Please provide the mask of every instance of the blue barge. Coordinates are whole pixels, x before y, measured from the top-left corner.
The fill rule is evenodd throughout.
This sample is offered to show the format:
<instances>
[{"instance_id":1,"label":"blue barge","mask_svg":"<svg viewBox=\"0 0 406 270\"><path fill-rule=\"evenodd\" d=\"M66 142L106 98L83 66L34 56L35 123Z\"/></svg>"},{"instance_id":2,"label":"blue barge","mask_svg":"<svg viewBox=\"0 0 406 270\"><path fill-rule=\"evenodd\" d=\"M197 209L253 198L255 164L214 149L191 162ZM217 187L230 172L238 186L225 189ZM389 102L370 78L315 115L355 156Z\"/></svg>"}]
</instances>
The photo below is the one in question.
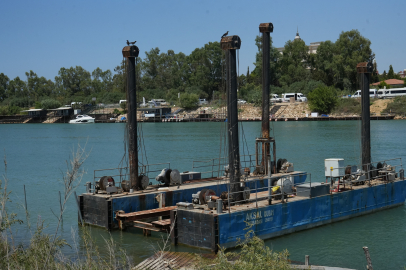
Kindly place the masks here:
<instances>
[{"instance_id":1,"label":"blue barge","mask_svg":"<svg viewBox=\"0 0 406 270\"><path fill-rule=\"evenodd\" d=\"M149 186L146 190L136 191L132 193L124 192L119 194L93 193L84 193L78 196L80 208L80 214L85 224L98 226L110 230L119 228L119 224L116 215L118 211L129 213L155 209L160 208L159 202L156 197L162 193L164 200L161 206L174 206L179 202L190 202L193 195L203 189L213 190L218 194L227 191L229 181L228 177L223 179L213 180L200 179L194 182L177 186L170 186L162 189L158 186ZM284 174L276 174L280 177L285 176L291 177L295 183L302 183L306 181L307 174L301 172L293 172ZM254 192L256 183L258 189L262 189L267 187L268 183L267 179L260 179L254 182L250 181L245 184Z\"/></svg>"},{"instance_id":2,"label":"blue barge","mask_svg":"<svg viewBox=\"0 0 406 270\"><path fill-rule=\"evenodd\" d=\"M172 218L175 223L172 239L174 244L182 244L217 251L219 247L227 248L234 247L244 240L248 231L263 239L267 239L351 218L404 204L406 197L406 180L399 178L391 182L378 180L373 180L367 185L354 186L350 189L316 197L300 196L300 194L284 201L280 200L272 201L271 205L265 200L257 200L251 203L229 206L227 211L223 213L218 213L207 208L200 208L186 209L178 208ZM268 197L265 191L257 194L251 194L251 199L255 196Z\"/></svg>"}]
</instances>

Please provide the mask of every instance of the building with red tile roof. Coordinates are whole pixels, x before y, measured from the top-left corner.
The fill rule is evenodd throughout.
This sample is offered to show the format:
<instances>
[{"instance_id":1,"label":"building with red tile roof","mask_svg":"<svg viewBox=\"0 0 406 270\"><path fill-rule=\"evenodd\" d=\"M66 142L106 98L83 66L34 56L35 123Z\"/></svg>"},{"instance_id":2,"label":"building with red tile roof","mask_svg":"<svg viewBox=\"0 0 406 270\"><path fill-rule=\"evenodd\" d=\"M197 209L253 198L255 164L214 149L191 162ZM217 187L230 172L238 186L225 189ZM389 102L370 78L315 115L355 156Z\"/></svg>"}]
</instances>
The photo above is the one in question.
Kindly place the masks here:
<instances>
[{"instance_id":1,"label":"building with red tile roof","mask_svg":"<svg viewBox=\"0 0 406 270\"><path fill-rule=\"evenodd\" d=\"M389 79L384 81L386 84L391 85L391 86L396 88L397 87L402 87L404 86L404 82L403 80L393 79ZM376 86L380 84L382 82L378 82L376 83L371 84L375 86Z\"/></svg>"}]
</instances>

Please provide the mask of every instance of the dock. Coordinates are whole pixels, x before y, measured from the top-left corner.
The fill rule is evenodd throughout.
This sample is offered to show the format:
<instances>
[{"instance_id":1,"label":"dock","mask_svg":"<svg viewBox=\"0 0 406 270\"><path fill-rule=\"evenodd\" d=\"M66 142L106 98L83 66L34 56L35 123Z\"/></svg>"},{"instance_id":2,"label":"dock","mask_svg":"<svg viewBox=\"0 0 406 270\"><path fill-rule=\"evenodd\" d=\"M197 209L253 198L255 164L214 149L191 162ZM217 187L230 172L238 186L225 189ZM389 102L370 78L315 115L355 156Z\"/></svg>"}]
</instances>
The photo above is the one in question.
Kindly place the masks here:
<instances>
[{"instance_id":1,"label":"dock","mask_svg":"<svg viewBox=\"0 0 406 270\"><path fill-rule=\"evenodd\" d=\"M136 265L135 269L144 270L152 269L161 270L179 269L190 270L196 269L196 264L200 262L198 261L207 262L214 270L216 265L211 262L217 257L214 254L200 253L178 252L160 251L150 257L146 259L137 265ZM290 269L315 270L353 270L355 269L342 268L338 267L318 266L309 264L309 261L301 262L296 262L290 261ZM234 260L228 261L232 264L239 258L235 256ZM310 256L306 256L307 261Z\"/></svg>"}]
</instances>

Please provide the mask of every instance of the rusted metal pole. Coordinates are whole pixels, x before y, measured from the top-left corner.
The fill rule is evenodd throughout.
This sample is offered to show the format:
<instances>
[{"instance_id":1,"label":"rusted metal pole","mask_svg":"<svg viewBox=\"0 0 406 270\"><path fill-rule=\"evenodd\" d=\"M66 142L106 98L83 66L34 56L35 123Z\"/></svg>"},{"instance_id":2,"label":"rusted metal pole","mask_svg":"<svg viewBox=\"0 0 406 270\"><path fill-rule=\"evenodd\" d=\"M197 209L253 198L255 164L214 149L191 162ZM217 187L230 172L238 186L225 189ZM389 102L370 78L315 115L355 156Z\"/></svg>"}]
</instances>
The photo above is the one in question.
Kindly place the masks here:
<instances>
[{"instance_id":1,"label":"rusted metal pole","mask_svg":"<svg viewBox=\"0 0 406 270\"><path fill-rule=\"evenodd\" d=\"M362 118L361 129L361 147L362 151L361 155L362 159L362 165L365 172L369 171L369 165L371 162L371 154L370 131L370 105L369 88L370 74L372 71L372 63L368 62L362 62L357 65L357 71L359 75L361 92L361 99L362 113L361 120Z\"/></svg>"},{"instance_id":2,"label":"rusted metal pole","mask_svg":"<svg viewBox=\"0 0 406 270\"><path fill-rule=\"evenodd\" d=\"M262 34L262 123L261 128L262 134L262 138L269 139L270 129L269 119L270 103L270 40L270 33L273 32L273 23L261 23L259 26L259 30ZM262 166L263 164L265 174L267 174L268 164L267 158L270 158L270 146L269 142L267 143L262 143Z\"/></svg>"},{"instance_id":3,"label":"rusted metal pole","mask_svg":"<svg viewBox=\"0 0 406 270\"><path fill-rule=\"evenodd\" d=\"M129 162L130 174L130 187L133 189L139 189L140 185L138 178L138 158L137 135L137 117L136 94L136 87L135 64L135 58L139 55L139 50L137 46L125 46L122 51L123 55L126 59L126 63L127 85L127 104L128 132L129 132L128 136L129 140L128 145Z\"/></svg>"},{"instance_id":4,"label":"rusted metal pole","mask_svg":"<svg viewBox=\"0 0 406 270\"><path fill-rule=\"evenodd\" d=\"M262 33L262 54L263 52L262 59L262 138L269 138L269 110L270 104L269 105L270 98L269 100L270 82L270 45L270 31L269 27L262 27L266 24L260 24L259 28ZM268 155L270 154L266 153Z\"/></svg>"},{"instance_id":5,"label":"rusted metal pole","mask_svg":"<svg viewBox=\"0 0 406 270\"><path fill-rule=\"evenodd\" d=\"M273 32L273 23L262 23L259 25L259 29L262 34L262 94L262 138L269 138L269 129L270 123L269 125L270 93L270 33ZM269 146L266 153L262 153L265 157L269 155Z\"/></svg>"},{"instance_id":6,"label":"rusted metal pole","mask_svg":"<svg viewBox=\"0 0 406 270\"><path fill-rule=\"evenodd\" d=\"M229 168L231 200L236 201L241 201L243 196L242 195L240 187L240 180L241 176L240 167L239 141L238 130L238 120L237 97L237 91L236 50L240 48L241 42L240 38L237 36L227 36L221 39L221 48L225 50L226 56L227 87L227 121L228 133L227 131L229 150Z\"/></svg>"}]
</instances>

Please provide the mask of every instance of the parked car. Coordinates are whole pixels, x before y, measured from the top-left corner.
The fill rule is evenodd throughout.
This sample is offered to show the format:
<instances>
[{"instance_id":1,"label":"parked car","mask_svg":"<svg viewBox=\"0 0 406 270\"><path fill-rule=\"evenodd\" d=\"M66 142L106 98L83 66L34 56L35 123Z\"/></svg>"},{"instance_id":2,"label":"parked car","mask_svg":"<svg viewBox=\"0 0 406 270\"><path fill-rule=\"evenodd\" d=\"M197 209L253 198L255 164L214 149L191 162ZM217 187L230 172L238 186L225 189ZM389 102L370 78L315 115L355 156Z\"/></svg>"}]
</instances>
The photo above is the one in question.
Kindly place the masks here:
<instances>
[{"instance_id":1,"label":"parked car","mask_svg":"<svg viewBox=\"0 0 406 270\"><path fill-rule=\"evenodd\" d=\"M280 103L282 102L282 98L279 97L278 94L271 94L271 97L270 102L276 103Z\"/></svg>"},{"instance_id":2,"label":"parked car","mask_svg":"<svg viewBox=\"0 0 406 270\"><path fill-rule=\"evenodd\" d=\"M282 97L283 102L289 102L291 97L294 97L296 101L305 102L307 102L307 97L306 97L301 93L287 93L283 94L283 99Z\"/></svg>"},{"instance_id":3,"label":"parked car","mask_svg":"<svg viewBox=\"0 0 406 270\"><path fill-rule=\"evenodd\" d=\"M237 102L239 104L246 104L247 102L246 101L242 99L238 99Z\"/></svg>"},{"instance_id":4,"label":"parked car","mask_svg":"<svg viewBox=\"0 0 406 270\"><path fill-rule=\"evenodd\" d=\"M199 99L199 103L200 107L202 105L207 105L208 103L209 102L205 99Z\"/></svg>"}]
</instances>

